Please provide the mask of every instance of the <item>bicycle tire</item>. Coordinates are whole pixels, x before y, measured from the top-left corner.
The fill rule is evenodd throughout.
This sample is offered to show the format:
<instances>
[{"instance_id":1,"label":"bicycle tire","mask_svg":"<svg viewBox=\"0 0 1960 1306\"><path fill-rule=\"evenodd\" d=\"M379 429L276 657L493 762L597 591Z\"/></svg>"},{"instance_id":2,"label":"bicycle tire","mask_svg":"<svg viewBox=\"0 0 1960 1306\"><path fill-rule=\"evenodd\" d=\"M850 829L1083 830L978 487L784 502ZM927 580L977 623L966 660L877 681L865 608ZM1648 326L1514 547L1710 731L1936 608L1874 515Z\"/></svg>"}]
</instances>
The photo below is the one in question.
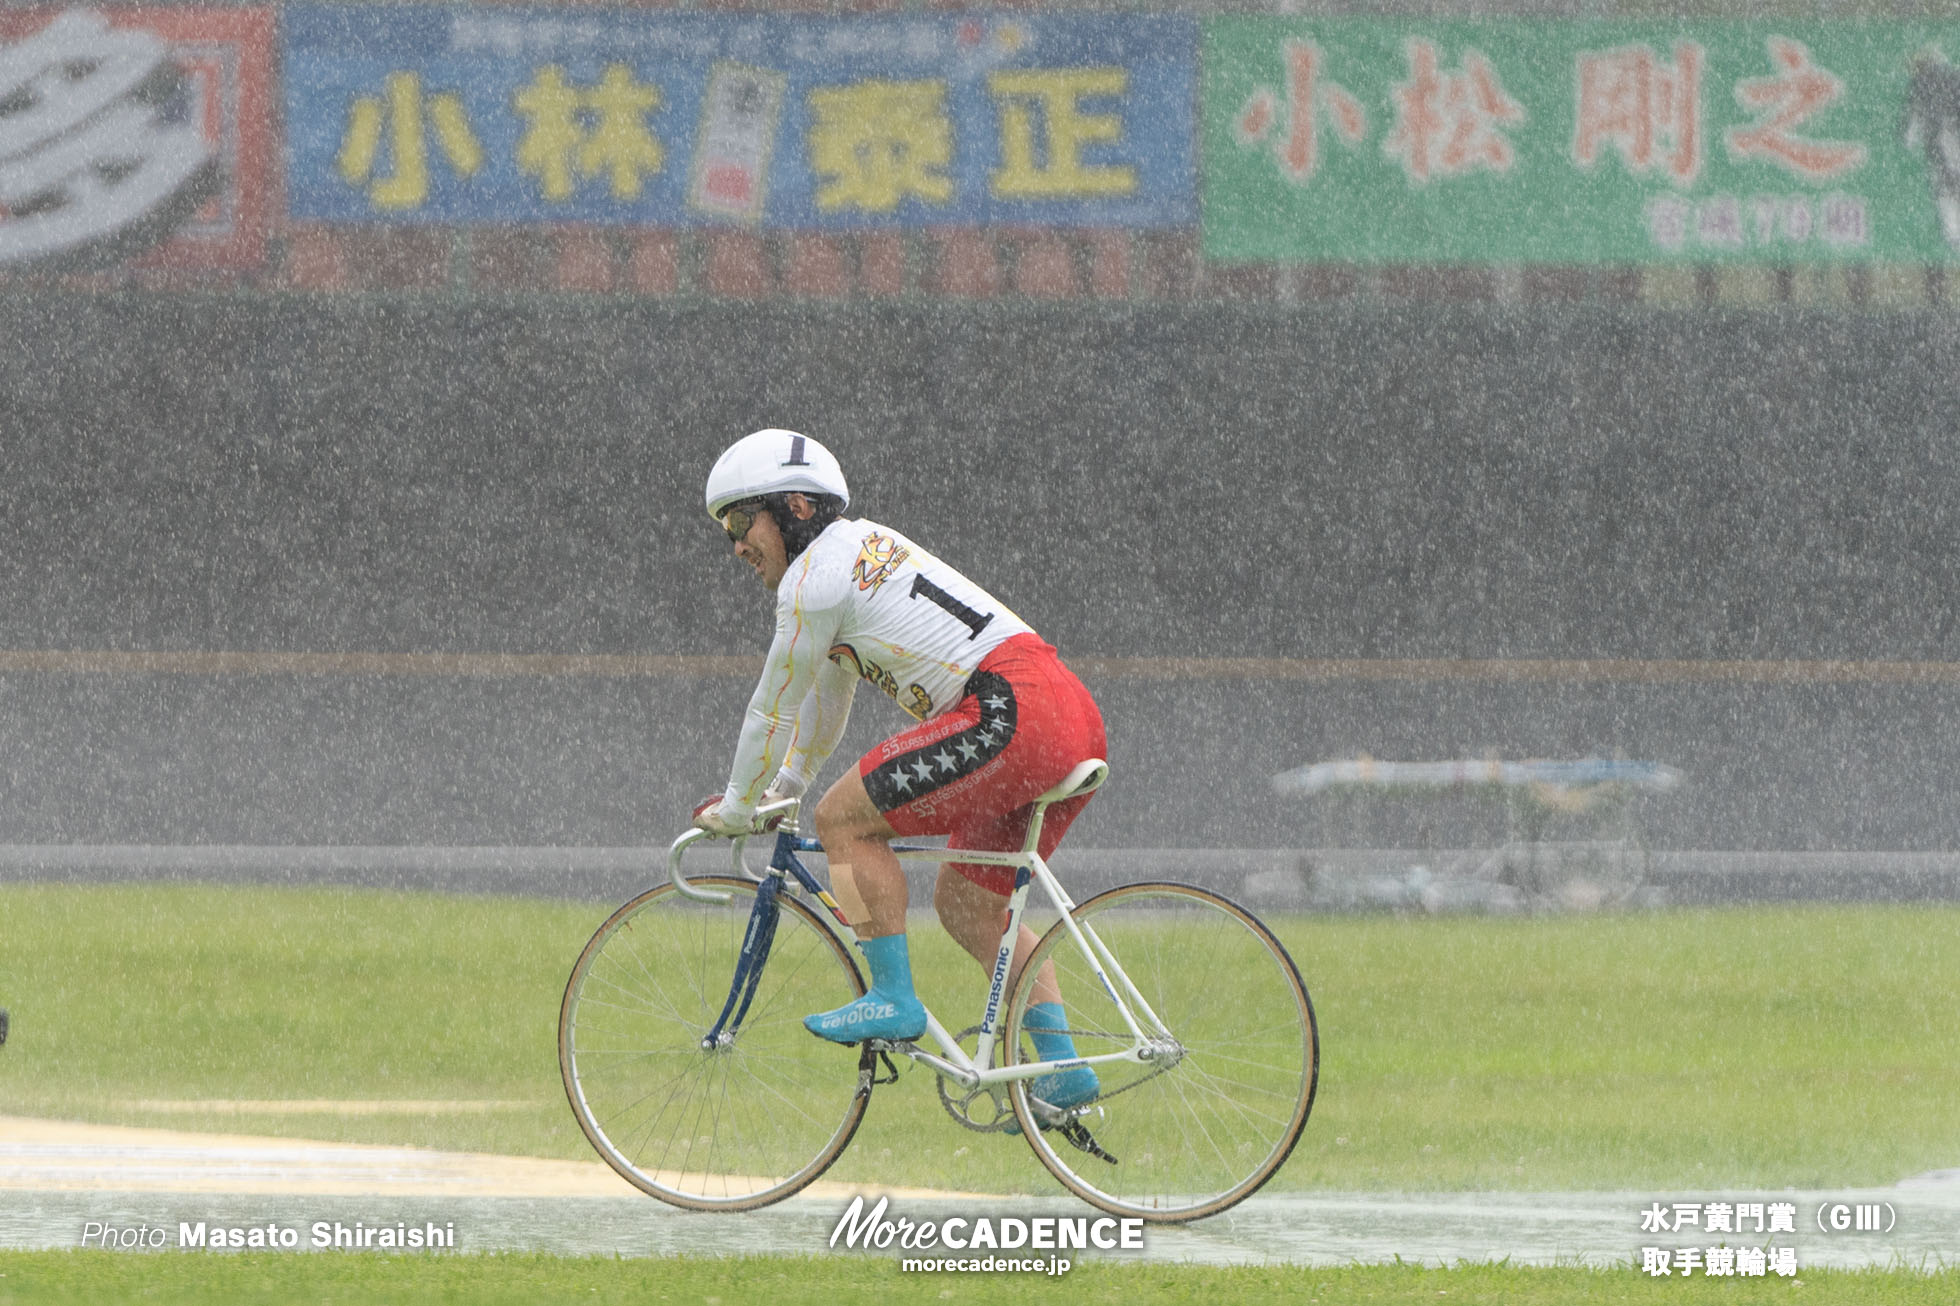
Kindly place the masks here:
<instances>
[{"instance_id":1,"label":"bicycle tire","mask_svg":"<svg viewBox=\"0 0 1960 1306\"><path fill-rule=\"evenodd\" d=\"M586 944L567 982L559 1019L559 1062L567 1097L584 1135L613 1170L648 1195L688 1209L740 1211L779 1202L813 1182L847 1147L866 1111L869 1093L860 1086L862 1063L803 1029L802 1015L845 1003L866 990L849 948L806 905L784 893L775 938L752 1004L733 1039L711 1051L700 1046L727 999L758 884L738 877L699 876L693 884L731 895L726 904L700 904L667 884L637 896L613 913Z\"/></svg>"},{"instance_id":2,"label":"bicycle tire","mask_svg":"<svg viewBox=\"0 0 1960 1306\"><path fill-rule=\"evenodd\" d=\"M1172 1224L1214 1215L1242 1201L1268 1181L1290 1155L1308 1120L1317 1086L1320 1049L1310 996L1288 952L1268 928L1247 910L1206 889L1153 881L1114 888L1077 906L1072 917L1101 939L1166 1029L1180 1055L1150 1063L1114 1062L1097 1066L1101 1094L1080 1121L1113 1163L1071 1145L1062 1129L1041 1130L1029 1101L1030 1079L1013 1081L1010 1098L1025 1137L1041 1162L1067 1189L1106 1212ZM1022 1029L1040 967L1053 960L1073 1043L1082 1057L1125 1050L1135 1041L1107 989L1087 964L1062 920L1042 936L1016 986L1007 1020L1006 1052L1011 1064L1036 1060ZM1151 1033L1150 1020L1138 1010L1138 1023Z\"/></svg>"}]
</instances>

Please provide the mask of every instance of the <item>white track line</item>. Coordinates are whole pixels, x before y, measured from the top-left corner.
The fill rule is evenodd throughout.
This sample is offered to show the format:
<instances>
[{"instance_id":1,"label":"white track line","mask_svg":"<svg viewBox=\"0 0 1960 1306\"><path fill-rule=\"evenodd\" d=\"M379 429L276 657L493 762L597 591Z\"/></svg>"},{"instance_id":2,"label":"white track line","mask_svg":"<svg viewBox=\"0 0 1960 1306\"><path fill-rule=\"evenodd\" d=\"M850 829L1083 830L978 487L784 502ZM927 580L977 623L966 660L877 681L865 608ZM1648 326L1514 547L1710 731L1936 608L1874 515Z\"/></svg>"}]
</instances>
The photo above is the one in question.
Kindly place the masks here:
<instances>
[{"instance_id":1,"label":"white track line","mask_svg":"<svg viewBox=\"0 0 1960 1306\"><path fill-rule=\"evenodd\" d=\"M387 1146L72 1123L0 1115L0 1190L373 1196L640 1197L640 1192L599 1161L568 1161ZM804 1191L812 1198L849 1200L858 1187L820 1181ZM979 1195L920 1189L882 1189L897 1198L971 1198Z\"/></svg>"}]
</instances>

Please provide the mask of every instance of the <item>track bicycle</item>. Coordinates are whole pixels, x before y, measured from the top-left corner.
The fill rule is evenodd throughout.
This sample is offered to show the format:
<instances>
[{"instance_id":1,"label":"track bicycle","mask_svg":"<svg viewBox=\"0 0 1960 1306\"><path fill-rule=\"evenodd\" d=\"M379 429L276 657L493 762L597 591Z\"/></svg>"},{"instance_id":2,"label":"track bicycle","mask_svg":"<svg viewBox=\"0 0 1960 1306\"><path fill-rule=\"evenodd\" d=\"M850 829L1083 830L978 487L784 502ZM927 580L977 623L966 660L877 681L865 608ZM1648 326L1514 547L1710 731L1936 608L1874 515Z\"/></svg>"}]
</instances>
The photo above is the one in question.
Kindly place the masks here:
<instances>
[{"instance_id":1,"label":"track bicycle","mask_svg":"<svg viewBox=\"0 0 1960 1306\"><path fill-rule=\"evenodd\" d=\"M758 817L783 817L766 873L750 872L734 839L730 875L683 875L681 853L710 835L692 829L668 851L669 881L633 898L601 924L574 965L561 1006L558 1053L564 1086L583 1133L613 1170L644 1192L683 1208L739 1212L781 1201L815 1181L850 1144L876 1087L897 1081L897 1057L935 1071L941 1104L960 1125L986 1133L1020 1132L1044 1166L1069 1190L1106 1212L1171 1223L1220 1213L1258 1190L1289 1156L1309 1117L1318 1078L1318 1037L1309 993L1284 945L1250 911L1204 888L1169 882L1128 883L1075 904L1036 849L1047 806L1098 788L1109 768L1096 758L1035 801L1023 847L1015 853L892 844L900 859L1001 865L1016 871L1008 916L979 1022L955 1036L929 1011L921 1039L835 1045L809 1034L801 1020L866 992L843 911L797 855L822 850L793 827L796 799L766 806ZM1053 963L1078 1057L1050 1062L1037 1057L1023 1023L1044 963ZM1096 1070L1100 1092L1091 1100L1060 1110L1040 1097L1041 1079L1082 1064ZM1056 914L1007 991L1020 924L1036 884Z\"/></svg>"}]
</instances>

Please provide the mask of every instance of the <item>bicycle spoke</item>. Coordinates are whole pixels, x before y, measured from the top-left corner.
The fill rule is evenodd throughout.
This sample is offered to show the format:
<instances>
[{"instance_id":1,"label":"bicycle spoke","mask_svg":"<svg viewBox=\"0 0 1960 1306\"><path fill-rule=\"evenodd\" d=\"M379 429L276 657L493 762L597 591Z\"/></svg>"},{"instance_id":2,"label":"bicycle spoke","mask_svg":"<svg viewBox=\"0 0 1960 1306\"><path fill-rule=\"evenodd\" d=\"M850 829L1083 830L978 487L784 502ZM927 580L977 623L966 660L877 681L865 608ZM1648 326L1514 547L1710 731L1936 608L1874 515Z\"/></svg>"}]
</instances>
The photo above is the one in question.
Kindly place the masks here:
<instances>
[{"instance_id":1,"label":"bicycle spoke","mask_svg":"<svg viewBox=\"0 0 1960 1306\"><path fill-rule=\"evenodd\" d=\"M699 1045L728 999L757 886L747 881L702 877L732 900L712 907L679 898L669 885L636 899L600 929L574 973L561 1018L561 1059L574 1109L589 1139L613 1167L641 1188L676 1204L712 1209L744 1209L778 1200L814 1178L847 1143L864 1111L854 1068L799 1026L804 1011L841 1003L860 991L846 946L801 904L781 898L777 933L743 1022L717 1047Z\"/></svg>"},{"instance_id":2,"label":"bicycle spoke","mask_svg":"<svg viewBox=\"0 0 1960 1306\"><path fill-rule=\"evenodd\" d=\"M1090 1131L1115 1164L1089 1157L1050 1133L1028 1138L1038 1157L1065 1185L1102 1209L1161 1220L1191 1219L1225 1209L1256 1190L1286 1158L1303 1127L1314 1086L1312 1009L1285 950L1249 915L1207 892L1183 886L1136 885L1101 894L1077 908L1077 923L1101 939L1117 963L1107 971L1128 1005L1132 984L1184 1052L1175 1061L1148 1063L1109 1062L1095 1067L1101 1089ZM1128 1024L1064 927L1043 936L1014 995L1010 1020L1018 1031L1040 963L1052 961L1077 1053L1086 1056L1124 1051L1133 1046ZM1229 977L1228 992L1210 987L1218 976Z\"/></svg>"}]
</instances>

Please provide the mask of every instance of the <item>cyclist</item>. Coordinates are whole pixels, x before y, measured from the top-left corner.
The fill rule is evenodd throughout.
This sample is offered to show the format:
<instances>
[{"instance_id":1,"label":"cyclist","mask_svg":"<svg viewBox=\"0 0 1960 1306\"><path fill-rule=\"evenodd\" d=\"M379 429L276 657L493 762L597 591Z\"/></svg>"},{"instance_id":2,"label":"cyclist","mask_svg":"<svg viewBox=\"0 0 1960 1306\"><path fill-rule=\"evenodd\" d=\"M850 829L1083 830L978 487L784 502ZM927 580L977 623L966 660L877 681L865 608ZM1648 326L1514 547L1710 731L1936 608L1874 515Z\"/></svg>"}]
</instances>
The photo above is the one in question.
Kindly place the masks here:
<instances>
[{"instance_id":1,"label":"cyclist","mask_svg":"<svg viewBox=\"0 0 1960 1306\"><path fill-rule=\"evenodd\" d=\"M843 518L850 494L838 460L819 442L791 431L766 428L724 450L706 481L706 505L736 553L776 595L776 629L762 676L749 702L725 792L696 811L694 825L724 837L753 832L758 803L802 794L841 737L858 679L873 682L919 722L870 750L826 791L814 810L817 834L829 857L833 891L852 922L873 979L863 998L804 1020L811 1033L837 1043L920 1037L926 1014L914 992L906 934L907 887L891 838L946 833L953 848L1018 851L1025 838L1032 800L1061 781L1078 761L1107 755L1102 716L1087 690L1031 628L998 600L907 537L870 520ZM949 862L935 884L935 910L950 935L991 973L1014 875L1008 868ZM1057 1061L1076 1057L1051 966L1043 966L1025 1022L1039 1058ZM1074 1107L1097 1095L1094 1070L1079 1066L1037 1078L1030 1091L1056 1108ZM1038 850L1048 857L1091 794L1050 806ZM1015 954L1025 958L1036 939L1023 925Z\"/></svg>"}]
</instances>

